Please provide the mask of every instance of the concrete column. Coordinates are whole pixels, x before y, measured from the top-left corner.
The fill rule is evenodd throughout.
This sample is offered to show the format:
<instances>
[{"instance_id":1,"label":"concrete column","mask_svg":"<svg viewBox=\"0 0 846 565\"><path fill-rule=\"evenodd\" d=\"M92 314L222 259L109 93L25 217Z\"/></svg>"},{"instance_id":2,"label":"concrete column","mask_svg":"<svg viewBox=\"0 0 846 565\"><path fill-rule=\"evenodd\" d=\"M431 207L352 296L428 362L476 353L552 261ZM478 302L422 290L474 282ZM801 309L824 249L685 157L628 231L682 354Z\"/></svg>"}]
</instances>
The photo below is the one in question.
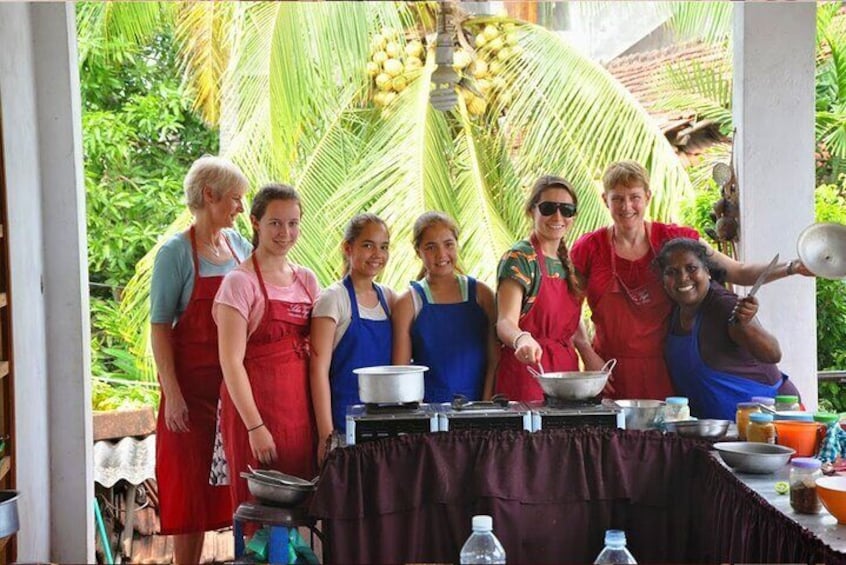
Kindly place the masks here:
<instances>
[{"instance_id":1,"label":"concrete column","mask_svg":"<svg viewBox=\"0 0 846 565\"><path fill-rule=\"evenodd\" d=\"M734 9L734 81L733 104L734 122L737 128L736 157L741 209L740 257L742 261L766 262L778 251L783 261L797 256L796 243L800 231L814 220L814 102L815 4L810 2L780 3L737 2ZM780 367L796 383L808 407L813 408L817 405L815 280L794 276L764 286L758 295L761 302L760 320L780 341L783 357Z\"/></svg>"},{"instance_id":2,"label":"concrete column","mask_svg":"<svg viewBox=\"0 0 846 565\"><path fill-rule=\"evenodd\" d=\"M38 123L44 256L43 290L46 307L46 333L49 407L50 499L52 520L38 527L50 527L51 561L67 563L94 562L93 483L93 451L90 376L90 340L85 200L84 195L80 93L73 3L32 3L31 8ZM26 406L18 405L19 412L25 413Z\"/></svg>"}]
</instances>

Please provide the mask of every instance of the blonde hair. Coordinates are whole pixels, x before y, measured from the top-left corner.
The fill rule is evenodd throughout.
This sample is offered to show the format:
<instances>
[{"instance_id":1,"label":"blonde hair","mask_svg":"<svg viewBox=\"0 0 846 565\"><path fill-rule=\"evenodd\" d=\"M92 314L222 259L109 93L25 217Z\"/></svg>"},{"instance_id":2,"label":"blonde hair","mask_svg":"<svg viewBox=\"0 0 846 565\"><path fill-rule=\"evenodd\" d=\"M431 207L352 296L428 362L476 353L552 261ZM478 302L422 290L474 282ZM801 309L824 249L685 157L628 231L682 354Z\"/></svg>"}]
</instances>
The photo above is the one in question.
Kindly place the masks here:
<instances>
[{"instance_id":1,"label":"blonde hair","mask_svg":"<svg viewBox=\"0 0 846 565\"><path fill-rule=\"evenodd\" d=\"M546 191L552 189L564 189L570 196L578 209L578 198L574 187L564 178L552 175L544 175L537 179L529 193L525 207L525 212L530 215L541 199L542 194ZM569 255L569 250L565 238L561 237L557 250L557 256L567 271L567 283L569 291L580 297L583 293L583 280L581 275L575 267ZM542 261L544 257L538 257L538 261Z\"/></svg>"},{"instance_id":2,"label":"blonde hair","mask_svg":"<svg viewBox=\"0 0 846 565\"><path fill-rule=\"evenodd\" d=\"M451 231L457 242L459 235L459 228L456 222L449 216L443 212L435 211L430 211L424 213L418 217L413 226L413 245L415 250L419 250L424 233L427 229L436 225L444 225ZM417 279L422 279L427 272L424 266L418 274Z\"/></svg>"},{"instance_id":3,"label":"blonde hair","mask_svg":"<svg viewBox=\"0 0 846 565\"><path fill-rule=\"evenodd\" d=\"M187 206L193 213L204 207L203 191L206 187L210 188L215 199L221 199L228 191L239 188L246 192L248 185L248 180L238 167L226 159L210 155L204 155L193 162L183 182L183 187Z\"/></svg>"},{"instance_id":4,"label":"blonde hair","mask_svg":"<svg viewBox=\"0 0 846 565\"><path fill-rule=\"evenodd\" d=\"M358 238L361 234L365 227L371 224L378 224L382 226L389 235L390 233L386 224L380 217L372 213L362 213L353 217L346 226L342 242L342 246L346 244L352 245ZM343 271L344 275L349 274L351 269L349 257L343 252Z\"/></svg>"},{"instance_id":5,"label":"blonde hair","mask_svg":"<svg viewBox=\"0 0 846 565\"><path fill-rule=\"evenodd\" d=\"M603 188L606 193L613 189L619 185L629 188L637 186L643 186L644 190L648 193L650 192L649 178L649 172L640 164L633 160L622 160L610 163L603 174Z\"/></svg>"}]
</instances>

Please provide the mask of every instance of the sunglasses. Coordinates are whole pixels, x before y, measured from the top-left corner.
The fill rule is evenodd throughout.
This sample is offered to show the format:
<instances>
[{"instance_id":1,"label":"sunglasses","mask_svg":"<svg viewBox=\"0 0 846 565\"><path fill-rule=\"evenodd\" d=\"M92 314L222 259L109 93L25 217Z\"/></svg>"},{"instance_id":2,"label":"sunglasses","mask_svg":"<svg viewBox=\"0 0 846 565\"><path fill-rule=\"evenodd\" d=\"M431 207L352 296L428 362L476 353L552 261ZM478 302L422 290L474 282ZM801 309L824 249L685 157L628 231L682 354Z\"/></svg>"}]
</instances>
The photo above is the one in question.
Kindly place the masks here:
<instances>
[{"instance_id":1,"label":"sunglasses","mask_svg":"<svg viewBox=\"0 0 846 565\"><path fill-rule=\"evenodd\" d=\"M563 217L568 218L573 217L576 213L576 206L574 203L564 202L553 202L545 201L537 204L537 207L541 215L546 216L553 216L557 209Z\"/></svg>"}]
</instances>

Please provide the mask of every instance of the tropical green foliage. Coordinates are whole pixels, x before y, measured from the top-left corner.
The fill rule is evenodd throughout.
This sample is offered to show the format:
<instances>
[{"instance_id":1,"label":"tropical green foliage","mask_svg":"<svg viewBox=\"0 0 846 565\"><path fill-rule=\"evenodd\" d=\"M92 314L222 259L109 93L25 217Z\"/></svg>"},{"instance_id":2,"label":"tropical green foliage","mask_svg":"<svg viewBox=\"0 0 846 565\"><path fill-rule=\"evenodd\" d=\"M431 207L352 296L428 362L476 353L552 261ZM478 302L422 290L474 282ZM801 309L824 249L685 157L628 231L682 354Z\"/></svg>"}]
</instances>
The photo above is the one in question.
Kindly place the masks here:
<instances>
[{"instance_id":1,"label":"tropical green foliage","mask_svg":"<svg viewBox=\"0 0 846 565\"><path fill-rule=\"evenodd\" d=\"M461 261L463 269L491 283L500 254L529 228L521 206L527 188L539 174L563 174L577 185L581 210L572 237L606 223L607 214L598 197L597 180L606 163L619 158L635 158L651 168L654 194L652 216L668 219L689 188L689 181L669 145L647 115L603 68L583 57L557 35L537 26L513 22L521 53L502 62L503 94L489 101L482 116L471 114L463 104L445 114L429 105L430 78L434 69L432 3L232 3L232 10L207 11L191 21L185 9L146 11L146 22L176 29L185 78L198 96L211 92L199 106L210 123L219 115L221 151L240 165L255 186L270 180L291 182L300 191L306 206L302 234L292 259L313 268L324 285L340 276L339 243L344 222L355 213L367 210L382 215L391 227L393 255L382 282L401 289L420 267L410 245L412 221L425 210L440 209L455 217L463 229ZM377 108L372 102L371 80L365 69L372 37L384 27L404 30L401 43L417 38L430 46L424 67L407 76L407 86L388 108ZM122 326L133 335L132 352L146 352L148 321L147 294L154 248L140 262L121 303ZM471 39L491 23L508 23L507 18L467 16L459 25ZM159 37L122 23L125 13L109 15L123 38ZM106 6L89 20L102 23L110 9ZM190 219L184 214L164 234L184 226ZM84 37L101 37L105 27L84 31ZM227 34L215 32L226 21ZM218 100L219 112L209 111Z\"/></svg>"},{"instance_id":2,"label":"tropical green foliage","mask_svg":"<svg viewBox=\"0 0 846 565\"><path fill-rule=\"evenodd\" d=\"M117 306L122 289L133 276L136 263L144 256L183 208L181 182L187 167L197 154L217 152L218 137L216 131L208 129L191 110L190 93L180 85L180 73L172 39L166 34L153 37L141 50L122 37L109 38L111 49L92 50L82 34L80 38L81 52L92 54L80 61L80 76L83 104L83 133L87 211L89 274L91 283L92 375L96 378L137 380L148 373L147 363L127 349L133 338ZM157 391L115 385L104 381L95 381L95 408L155 400ZM87 4L81 4L80 15L91 15L86 11ZM112 58L93 55L111 52Z\"/></svg>"}]
</instances>

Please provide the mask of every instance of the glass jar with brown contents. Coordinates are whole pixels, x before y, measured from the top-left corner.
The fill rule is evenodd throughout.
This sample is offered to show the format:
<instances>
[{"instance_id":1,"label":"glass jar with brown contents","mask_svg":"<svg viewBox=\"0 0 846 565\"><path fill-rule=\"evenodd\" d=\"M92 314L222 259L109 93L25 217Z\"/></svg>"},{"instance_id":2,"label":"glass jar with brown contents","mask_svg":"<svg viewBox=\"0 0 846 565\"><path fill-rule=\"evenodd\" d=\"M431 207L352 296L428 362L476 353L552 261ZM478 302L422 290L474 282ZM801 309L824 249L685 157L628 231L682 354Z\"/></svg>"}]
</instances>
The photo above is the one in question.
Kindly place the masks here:
<instances>
[{"instance_id":1,"label":"glass jar with brown contents","mask_svg":"<svg viewBox=\"0 0 846 565\"><path fill-rule=\"evenodd\" d=\"M749 423L747 426L747 441L764 443L775 444L776 433L776 429L773 423L773 415L758 412L749 414Z\"/></svg>"},{"instance_id":2,"label":"glass jar with brown contents","mask_svg":"<svg viewBox=\"0 0 846 565\"><path fill-rule=\"evenodd\" d=\"M794 458L791 462L789 474L790 504L795 512L805 514L815 514L820 512L822 508L816 489L816 479L822 476L820 468L821 464L820 460L813 458Z\"/></svg>"}]
</instances>

